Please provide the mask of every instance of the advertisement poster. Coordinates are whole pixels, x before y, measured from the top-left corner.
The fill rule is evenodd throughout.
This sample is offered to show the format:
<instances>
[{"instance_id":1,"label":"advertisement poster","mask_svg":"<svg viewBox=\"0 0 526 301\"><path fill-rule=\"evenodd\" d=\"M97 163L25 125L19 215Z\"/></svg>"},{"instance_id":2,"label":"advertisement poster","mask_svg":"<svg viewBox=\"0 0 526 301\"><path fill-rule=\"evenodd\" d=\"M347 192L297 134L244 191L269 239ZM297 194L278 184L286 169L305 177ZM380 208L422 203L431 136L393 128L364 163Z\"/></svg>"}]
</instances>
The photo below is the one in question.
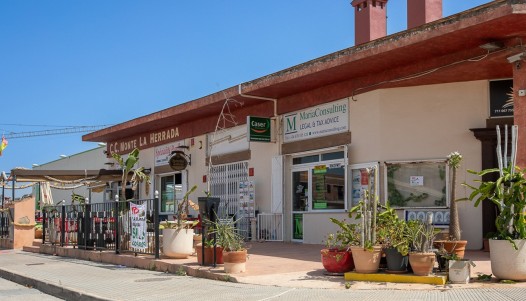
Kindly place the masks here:
<instances>
[{"instance_id":1,"label":"advertisement poster","mask_svg":"<svg viewBox=\"0 0 526 301\"><path fill-rule=\"evenodd\" d=\"M147 238L146 208L146 204L140 205L134 203L130 203L130 208L131 230L131 247L137 249L142 250L146 250L148 245Z\"/></svg>"},{"instance_id":2,"label":"advertisement poster","mask_svg":"<svg viewBox=\"0 0 526 301\"><path fill-rule=\"evenodd\" d=\"M243 181L239 183L239 213L240 217L255 217L255 186L253 181Z\"/></svg>"}]
</instances>

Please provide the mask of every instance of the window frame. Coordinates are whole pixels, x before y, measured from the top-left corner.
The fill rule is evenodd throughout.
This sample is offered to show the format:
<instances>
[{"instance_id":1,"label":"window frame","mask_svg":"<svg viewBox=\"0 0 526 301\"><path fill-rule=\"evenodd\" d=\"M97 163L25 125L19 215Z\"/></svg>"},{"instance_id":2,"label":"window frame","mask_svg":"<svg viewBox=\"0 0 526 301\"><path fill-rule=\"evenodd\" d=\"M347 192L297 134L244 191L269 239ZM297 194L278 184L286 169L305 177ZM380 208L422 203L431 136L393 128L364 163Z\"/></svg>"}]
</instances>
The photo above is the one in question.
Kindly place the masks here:
<instances>
[{"instance_id":1,"label":"window frame","mask_svg":"<svg viewBox=\"0 0 526 301\"><path fill-rule=\"evenodd\" d=\"M394 206L389 202L390 206L397 210L408 209L445 209L450 207L450 178L449 169L447 165L447 158L442 159L433 159L411 160L389 161L384 162L383 180L384 198L383 197L384 203L388 202L389 195L388 190L388 170L390 164L408 164L429 163L444 164L445 170L445 183L446 191L445 189L446 202L444 206Z\"/></svg>"}]
</instances>

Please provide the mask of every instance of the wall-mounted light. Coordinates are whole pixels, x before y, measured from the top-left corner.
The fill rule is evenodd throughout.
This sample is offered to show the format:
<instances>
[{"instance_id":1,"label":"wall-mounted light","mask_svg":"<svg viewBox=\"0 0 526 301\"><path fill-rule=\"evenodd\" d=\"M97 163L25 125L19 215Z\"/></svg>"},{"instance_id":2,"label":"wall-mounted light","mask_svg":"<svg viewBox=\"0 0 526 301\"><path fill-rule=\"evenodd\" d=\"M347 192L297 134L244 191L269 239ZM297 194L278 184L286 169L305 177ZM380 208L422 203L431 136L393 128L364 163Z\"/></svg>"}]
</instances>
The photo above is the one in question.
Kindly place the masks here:
<instances>
[{"instance_id":1,"label":"wall-mounted light","mask_svg":"<svg viewBox=\"0 0 526 301\"><path fill-rule=\"evenodd\" d=\"M149 168L144 168L143 171L143 173L147 175L151 174L151 170L153 169Z\"/></svg>"},{"instance_id":2,"label":"wall-mounted light","mask_svg":"<svg viewBox=\"0 0 526 301\"><path fill-rule=\"evenodd\" d=\"M98 143L98 145L102 147L103 147L107 145L106 143L102 142Z\"/></svg>"},{"instance_id":3,"label":"wall-mounted light","mask_svg":"<svg viewBox=\"0 0 526 301\"><path fill-rule=\"evenodd\" d=\"M63 154L59 156L62 158L66 158L69 156L65 155L63 155Z\"/></svg>"},{"instance_id":4,"label":"wall-mounted light","mask_svg":"<svg viewBox=\"0 0 526 301\"><path fill-rule=\"evenodd\" d=\"M32 164L33 167L38 167L40 165L38 164Z\"/></svg>"},{"instance_id":5,"label":"wall-mounted light","mask_svg":"<svg viewBox=\"0 0 526 301\"><path fill-rule=\"evenodd\" d=\"M498 42L490 42L479 46L481 48L488 51L489 52L501 49L505 46L502 43Z\"/></svg>"}]
</instances>

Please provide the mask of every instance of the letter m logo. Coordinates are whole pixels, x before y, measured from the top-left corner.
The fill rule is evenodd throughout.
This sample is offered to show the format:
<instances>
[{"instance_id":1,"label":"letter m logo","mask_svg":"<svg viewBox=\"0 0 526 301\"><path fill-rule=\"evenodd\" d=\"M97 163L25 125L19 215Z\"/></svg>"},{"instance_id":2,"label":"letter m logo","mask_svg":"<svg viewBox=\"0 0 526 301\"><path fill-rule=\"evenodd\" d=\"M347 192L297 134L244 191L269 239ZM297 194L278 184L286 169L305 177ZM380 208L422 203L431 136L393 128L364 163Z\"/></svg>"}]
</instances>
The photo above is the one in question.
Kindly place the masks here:
<instances>
[{"instance_id":1,"label":"letter m logo","mask_svg":"<svg viewBox=\"0 0 526 301\"><path fill-rule=\"evenodd\" d=\"M285 116L285 134L297 132L296 124L297 114L291 114L293 115L289 115Z\"/></svg>"}]
</instances>

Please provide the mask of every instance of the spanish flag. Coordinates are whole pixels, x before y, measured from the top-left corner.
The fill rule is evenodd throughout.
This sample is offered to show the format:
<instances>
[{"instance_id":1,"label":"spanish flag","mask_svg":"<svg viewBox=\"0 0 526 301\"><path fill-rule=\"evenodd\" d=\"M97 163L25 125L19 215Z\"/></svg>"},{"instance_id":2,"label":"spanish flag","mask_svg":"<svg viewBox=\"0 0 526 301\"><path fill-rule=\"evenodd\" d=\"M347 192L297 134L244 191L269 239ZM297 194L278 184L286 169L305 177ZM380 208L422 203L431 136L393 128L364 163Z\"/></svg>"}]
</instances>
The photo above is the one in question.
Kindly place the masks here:
<instances>
[{"instance_id":1,"label":"spanish flag","mask_svg":"<svg viewBox=\"0 0 526 301\"><path fill-rule=\"evenodd\" d=\"M7 147L8 143L7 138L6 140L5 136L2 136L2 141L0 145L0 157L2 154L4 149Z\"/></svg>"}]
</instances>

